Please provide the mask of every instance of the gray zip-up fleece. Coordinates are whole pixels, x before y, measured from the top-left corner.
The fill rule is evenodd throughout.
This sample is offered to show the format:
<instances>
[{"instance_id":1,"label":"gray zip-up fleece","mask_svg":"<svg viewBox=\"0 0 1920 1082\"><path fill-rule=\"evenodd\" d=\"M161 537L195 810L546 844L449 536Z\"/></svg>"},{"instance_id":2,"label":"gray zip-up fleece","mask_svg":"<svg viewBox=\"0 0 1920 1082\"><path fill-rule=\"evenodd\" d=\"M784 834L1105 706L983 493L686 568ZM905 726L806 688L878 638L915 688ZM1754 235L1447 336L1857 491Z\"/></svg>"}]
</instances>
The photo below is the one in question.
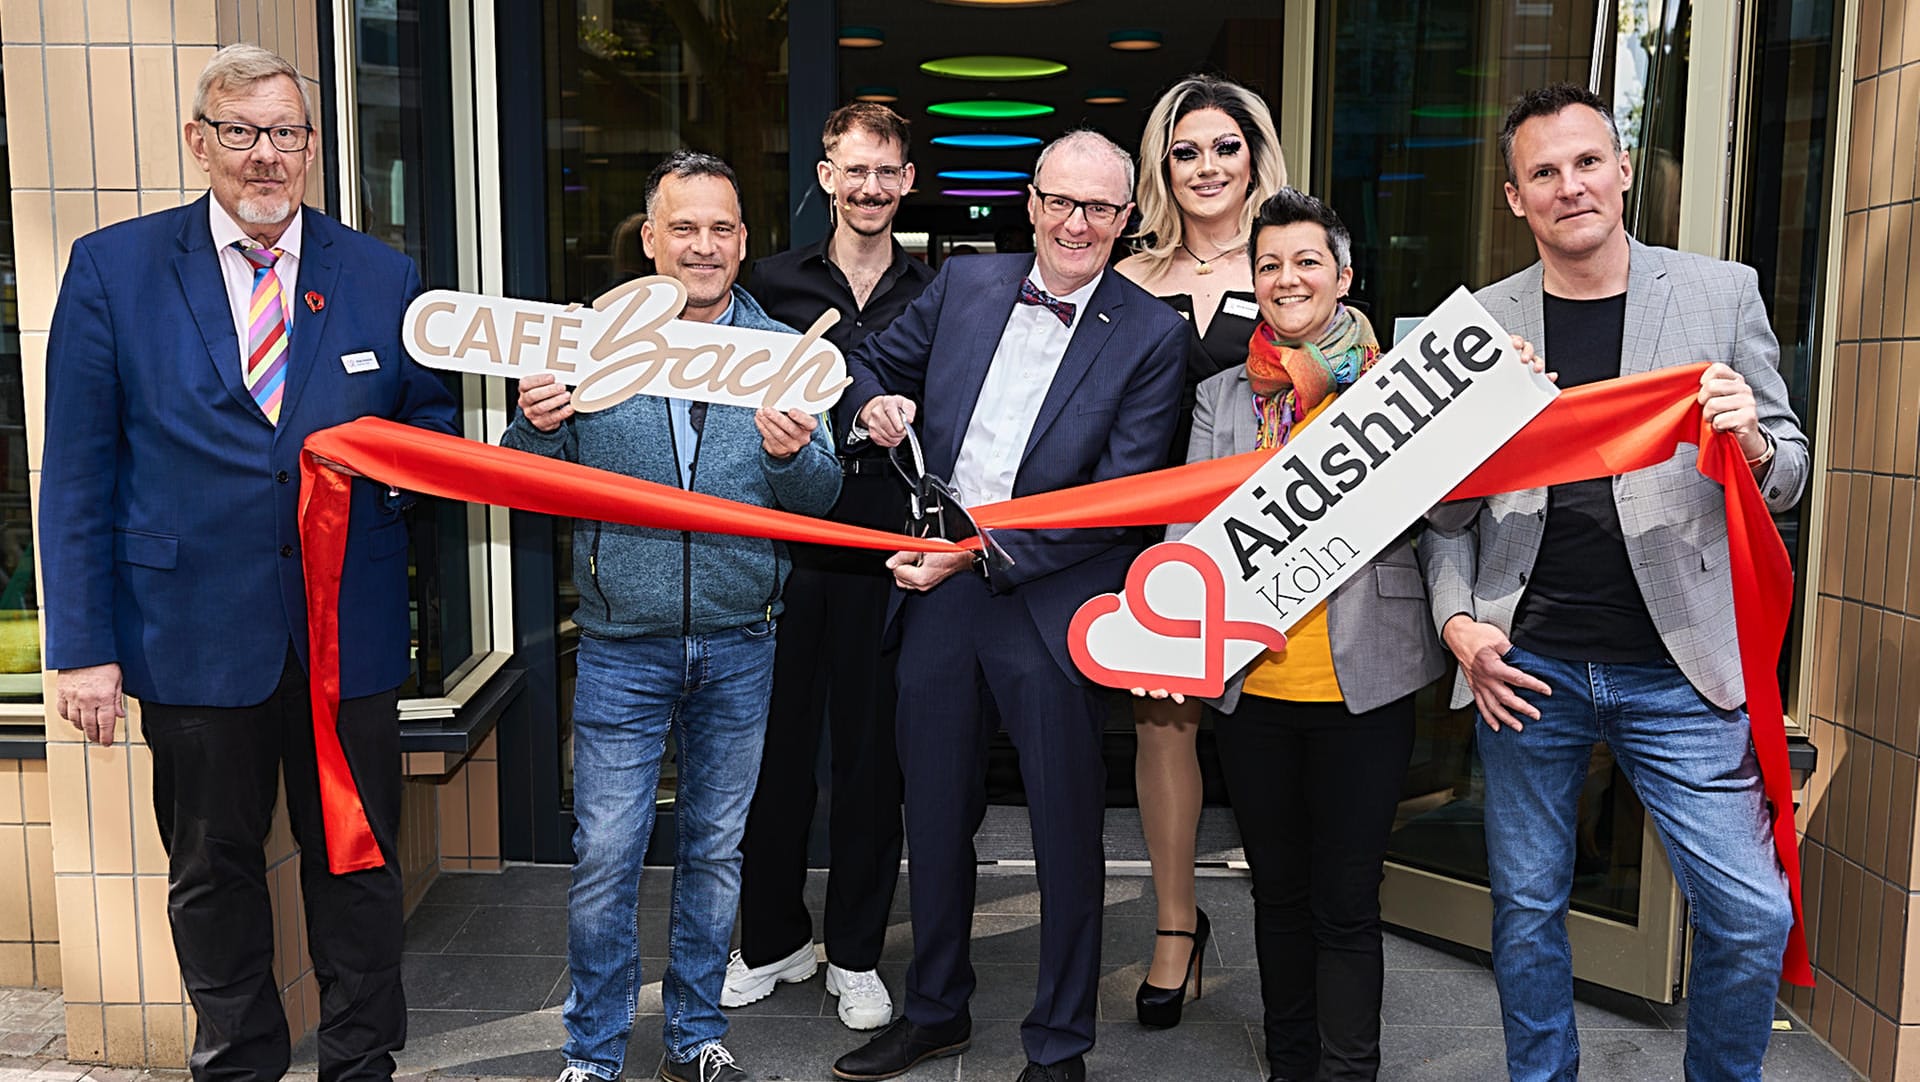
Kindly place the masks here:
<instances>
[{"instance_id":1,"label":"gray zip-up fleece","mask_svg":"<svg viewBox=\"0 0 1920 1082\"><path fill-rule=\"evenodd\" d=\"M603 638L705 634L738 627L780 614L780 594L791 564L784 544L767 539L643 528L576 518L573 538L575 579L581 602L573 619L586 632ZM826 422L819 424L809 445L785 461L766 455L750 408L712 404L708 410L693 465L691 490L750 504L820 517L830 510L839 493L841 473ZM679 474L666 398L637 395L609 409L575 415L549 435L518 415L502 438L501 445L677 487ZM794 332L771 318L744 289L734 286L732 326Z\"/></svg>"}]
</instances>

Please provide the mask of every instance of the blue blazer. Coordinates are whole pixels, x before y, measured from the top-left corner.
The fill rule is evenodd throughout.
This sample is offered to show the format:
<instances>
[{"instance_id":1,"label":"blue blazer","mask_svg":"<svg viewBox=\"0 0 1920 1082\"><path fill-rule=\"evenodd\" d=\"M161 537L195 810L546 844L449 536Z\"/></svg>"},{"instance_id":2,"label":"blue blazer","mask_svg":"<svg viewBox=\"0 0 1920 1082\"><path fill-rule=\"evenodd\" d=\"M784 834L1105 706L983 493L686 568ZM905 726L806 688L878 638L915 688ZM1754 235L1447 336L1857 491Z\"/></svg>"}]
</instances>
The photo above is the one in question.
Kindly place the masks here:
<instances>
[{"instance_id":1,"label":"blue blazer","mask_svg":"<svg viewBox=\"0 0 1920 1082\"><path fill-rule=\"evenodd\" d=\"M455 403L437 377L405 357L399 336L404 309L421 286L411 259L310 209L303 211L303 240L280 424L270 425L244 385L234 324L203 198L192 204L110 226L76 241L59 296L48 343L46 417L39 524L47 629L46 664L56 670L118 662L127 694L171 705L238 707L264 702L279 683L289 646L307 658L306 608L296 515L301 444L314 431L371 415L454 433ZM340 602L342 697L351 698L394 689L409 673L406 526L377 485L355 483ZM373 352L379 368L350 374L342 356Z\"/></svg>"},{"instance_id":2,"label":"blue blazer","mask_svg":"<svg viewBox=\"0 0 1920 1082\"><path fill-rule=\"evenodd\" d=\"M1016 475L1015 497L1145 472L1164 467L1179 408L1190 330L1173 308L1109 270L1094 290L1042 403ZM857 408L878 394L901 394L917 402L917 426L929 471L950 478L997 345L1034 261L1031 255L1006 254L949 259L919 298L884 330L868 338L849 358L850 395ZM993 574L993 590L1023 598L1056 663L1074 680L1082 680L1068 652L1067 630L1074 611L1093 595L1121 589L1128 565L1141 546L1138 530L995 531L995 537L1016 563L1009 572ZM889 612L890 626L902 598L896 589Z\"/></svg>"}]
</instances>

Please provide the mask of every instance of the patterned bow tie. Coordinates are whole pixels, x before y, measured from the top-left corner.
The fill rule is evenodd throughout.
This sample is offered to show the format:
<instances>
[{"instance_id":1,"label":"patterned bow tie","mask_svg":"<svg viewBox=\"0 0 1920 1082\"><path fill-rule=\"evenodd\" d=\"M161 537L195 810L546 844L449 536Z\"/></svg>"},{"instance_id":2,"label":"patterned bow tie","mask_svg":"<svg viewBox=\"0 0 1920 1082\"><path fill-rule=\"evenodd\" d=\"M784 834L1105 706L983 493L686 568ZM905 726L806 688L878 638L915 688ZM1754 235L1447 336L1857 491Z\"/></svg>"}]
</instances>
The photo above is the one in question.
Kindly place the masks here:
<instances>
[{"instance_id":1,"label":"patterned bow tie","mask_svg":"<svg viewBox=\"0 0 1920 1082\"><path fill-rule=\"evenodd\" d=\"M1056 315L1064 326L1072 327L1076 307L1074 303L1057 299L1033 283L1031 279L1024 279L1021 284L1019 299L1020 304L1042 306Z\"/></svg>"}]
</instances>

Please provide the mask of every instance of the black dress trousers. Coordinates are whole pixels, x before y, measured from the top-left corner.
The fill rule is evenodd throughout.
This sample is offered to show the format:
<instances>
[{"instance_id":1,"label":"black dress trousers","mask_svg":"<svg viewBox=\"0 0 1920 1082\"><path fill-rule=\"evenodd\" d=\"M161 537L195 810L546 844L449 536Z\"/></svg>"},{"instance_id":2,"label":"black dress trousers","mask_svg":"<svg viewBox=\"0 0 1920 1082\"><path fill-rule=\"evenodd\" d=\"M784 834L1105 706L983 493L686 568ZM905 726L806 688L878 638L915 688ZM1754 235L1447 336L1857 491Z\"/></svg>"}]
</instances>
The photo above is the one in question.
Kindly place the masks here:
<instances>
[{"instance_id":1,"label":"black dress trousers","mask_svg":"<svg viewBox=\"0 0 1920 1082\"><path fill-rule=\"evenodd\" d=\"M879 960L897 881L902 848L901 776L894 738L894 669L892 655L882 656L881 641L892 579L883 562L890 553L796 545L776 647L772 699L758 783L743 836L740 929L742 957L752 967L783 959L812 938L814 924L803 897L807 868L807 842L817 798L815 764L823 721L830 726L829 877L822 925L828 960L850 971L874 969ZM904 516L905 496L884 459L855 459L866 472L847 474L833 519L895 530Z\"/></svg>"},{"instance_id":2,"label":"black dress trousers","mask_svg":"<svg viewBox=\"0 0 1920 1082\"><path fill-rule=\"evenodd\" d=\"M328 872L306 670L290 652L279 685L267 702L248 708L216 708L143 703L143 728L153 756L153 805L169 863L169 914L180 970L198 1022L190 1068L197 1081L278 1078L289 1068L289 1036L273 974L274 922L265 875L264 848L283 771L290 825L302 852L301 875L310 951L320 992L319 1073L322 1082L390 1078L406 1032L406 1009L401 983L403 928L402 885L396 842L402 801L395 691L341 702L337 731L386 865L338 876Z\"/></svg>"}]
</instances>

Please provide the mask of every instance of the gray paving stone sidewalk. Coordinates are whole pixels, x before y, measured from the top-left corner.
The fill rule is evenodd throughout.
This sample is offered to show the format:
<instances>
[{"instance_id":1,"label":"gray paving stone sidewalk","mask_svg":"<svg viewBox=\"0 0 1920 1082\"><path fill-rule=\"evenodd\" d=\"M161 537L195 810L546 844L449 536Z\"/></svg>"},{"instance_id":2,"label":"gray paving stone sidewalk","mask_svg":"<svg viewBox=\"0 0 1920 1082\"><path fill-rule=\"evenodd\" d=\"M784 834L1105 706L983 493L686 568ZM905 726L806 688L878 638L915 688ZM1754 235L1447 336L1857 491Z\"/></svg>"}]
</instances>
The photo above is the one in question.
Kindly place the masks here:
<instances>
[{"instance_id":1,"label":"gray paving stone sidewalk","mask_svg":"<svg viewBox=\"0 0 1920 1082\"><path fill-rule=\"evenodd\" d=\"M402 1078L452 1082L468 1079L552 1080L562 1067L566 868L515 866L498 875L444 875L408 923L406 967L410 1037L399 1063ZM1142 977L1155 922L1148 880L1118 875L1107 880L1097 1046L1089 1058L1090 1075L1101 1082L1265 1079L1248 881L1239 876L1207 875L1199 880L1200 898L1216 929L1206 957L1204 997L1189 1003L1181 1027L1147 1032L1132 1020L1132 993ZM1496 996L1484 954L1403 934L1387 936L1382 1079L1419 1081L1496 1080L1504 1075ZM980 879L973 954L978 977L972 1050L959 1058L926 1064L906 1077L912 1082L1013 1082L1024 1063L1017 1033L1036 979L1039 898L1031 872L986 869ZM728 1046L755 1077L770 1082L827 1082L833 1060L865 1039L841 1026L820 975L731 1014ZM1584 985L1577 992L1585 1080L1603 1082L1680 1080L1686 1009ZM0 1051L0 1082L186 1082L185 1072L112 1070L65 1063L55 994L0 990L0 1042L22 1033L18 1049L40 1040L32 1052ZM643 881L640 920L645 982L625 1076L649 1079L661 1058L660 975L665 953L669 874L650 871ZM1767 1082L1837 1082L1859 1077L1784 1011L1766 1063ZM902 884L879 970L898 1002L912 945ZM293 1080L315 1082L312 1040L295 1049ZM812 907L817 914L825 878L816 872L808 881Z\"/></svg>"}]
</instances>

